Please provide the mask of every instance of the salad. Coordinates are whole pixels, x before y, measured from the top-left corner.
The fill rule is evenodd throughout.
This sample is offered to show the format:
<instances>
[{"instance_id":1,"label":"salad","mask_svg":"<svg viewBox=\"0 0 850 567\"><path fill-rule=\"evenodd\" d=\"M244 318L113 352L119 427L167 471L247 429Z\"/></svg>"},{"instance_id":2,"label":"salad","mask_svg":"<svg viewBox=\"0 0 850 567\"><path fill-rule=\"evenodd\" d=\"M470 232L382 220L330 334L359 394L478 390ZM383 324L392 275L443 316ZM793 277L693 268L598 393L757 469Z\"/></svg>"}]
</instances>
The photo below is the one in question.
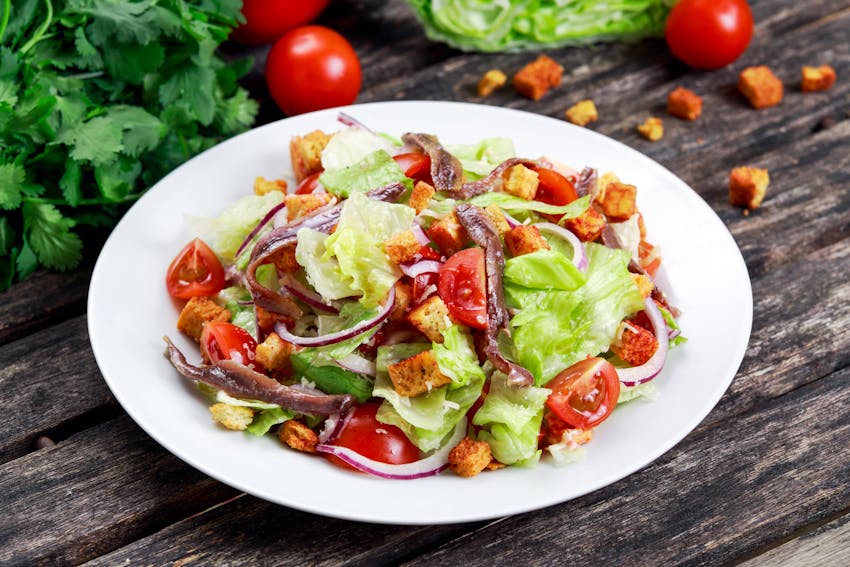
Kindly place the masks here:
<instances>
[{"instance_id":1,"label":"salad","mask_svg":"<svg viewBox=\"0 0 850 567\"><path fill-rule=\"evenodd\" d=\"M289 147L297 187L284 180L256 179L254 190L211 219L189 218L190 227L199 235L174 258L165 275L169 295L184 302L176 328L199 343L201 362L195 365L166 337L166 358L207 397L213 419L225 428L275 436L291 449L321 455L337 465L386 478L410 480L451 470L466 477L511 465L534 466L547 453L557 466L573 461L618 404L655 394L652 380L662 369L670 349L684 341L677 323L678 312L654 280L661 261L659 250L648 242L635 187L588 167L578 172L548 157L516 158L511 140L497 137L466 145L444 145L433 134L405 133L400 139L374 132L347 115L339 115L344 127L331 135L318 130L293 138Z\"/></svg>"}]
</instances>

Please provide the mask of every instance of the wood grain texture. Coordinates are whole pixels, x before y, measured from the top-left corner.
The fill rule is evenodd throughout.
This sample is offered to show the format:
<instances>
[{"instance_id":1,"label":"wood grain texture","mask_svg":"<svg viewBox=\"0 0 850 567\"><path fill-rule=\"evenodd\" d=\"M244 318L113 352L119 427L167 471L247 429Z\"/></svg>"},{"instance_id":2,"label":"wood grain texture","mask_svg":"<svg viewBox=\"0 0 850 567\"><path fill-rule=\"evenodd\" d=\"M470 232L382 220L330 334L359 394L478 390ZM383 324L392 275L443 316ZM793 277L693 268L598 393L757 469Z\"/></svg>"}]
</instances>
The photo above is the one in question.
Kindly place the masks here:
<instances>
[{"instance_id":1,"label":"wood grain texture","mask_svg":"<svg viewBox=\"0 0 850 567\"><path fill-rule=\"evenodd\" d=\"M832 521L811 532L783 544L757 557L742 563L740 567L780 567L792 565L810 566L819 565L850 565L850 515L845 515Z\"/></svg>"}]
</instances>

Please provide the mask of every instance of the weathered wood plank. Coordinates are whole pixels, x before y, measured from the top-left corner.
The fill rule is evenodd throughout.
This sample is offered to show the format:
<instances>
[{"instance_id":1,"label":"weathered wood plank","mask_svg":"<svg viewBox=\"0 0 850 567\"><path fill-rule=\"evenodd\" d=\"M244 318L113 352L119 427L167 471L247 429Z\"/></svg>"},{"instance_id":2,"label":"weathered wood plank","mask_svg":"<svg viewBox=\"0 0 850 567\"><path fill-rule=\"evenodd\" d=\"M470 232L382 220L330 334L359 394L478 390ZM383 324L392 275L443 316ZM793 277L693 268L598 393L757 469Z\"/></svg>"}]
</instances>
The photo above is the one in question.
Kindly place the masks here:
<instances>
[{"instance_id":1,"label":"weathered wood plank","mask_svg":"<svg viewBox=\"0 0 850 567\"><path fill-rule=\"evenodd\" d=\"M850 443L850 368L774 400L762 410L728 421L690 437L648 468L610 487L567 504L503 520L412 561L410 565L459 565L523 564L532 556L536 564L616 564L637 565L712 564L731 561L808 523L815 523L850 507L850 463L841 452L823 450L827 447L847 447ZM499 542L487 547L487 553L482 553L482 542Z\"/></svg>"},{"instance_id":2,"label":"weathered wood plank","mask_svg":"<svg viewBox=\"0 0 850 567\"><path fill-rule=\"evenodd\" d=\"M741 567L779 567L791 565L850 565L850 515L845 515L822 526L817 529L783 544L741 564Z\"/></svg>"},{"instance_id":3,"label":"weathered wood plank","mask_svg":"<svg viewBox=\"0 0 850 567\"><path fill-rule=\"evenodd\" d=\"M235 496L237 492L207 477L166 452L125 416L102 424L73 436L66 442L25 456L0 466L0 542L0 562L75 564L97 556Z\"/></svg>"}]
</instances>

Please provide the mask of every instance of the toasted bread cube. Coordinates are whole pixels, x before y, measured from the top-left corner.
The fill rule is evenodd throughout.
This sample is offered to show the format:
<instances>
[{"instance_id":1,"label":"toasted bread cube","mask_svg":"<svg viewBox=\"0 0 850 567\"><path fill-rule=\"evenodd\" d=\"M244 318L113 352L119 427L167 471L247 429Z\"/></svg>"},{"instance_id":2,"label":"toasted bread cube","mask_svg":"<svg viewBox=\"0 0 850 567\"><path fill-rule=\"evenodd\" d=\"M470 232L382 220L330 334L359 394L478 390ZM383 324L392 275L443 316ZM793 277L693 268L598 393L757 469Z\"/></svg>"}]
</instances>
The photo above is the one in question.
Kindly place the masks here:
<instances>
[{"instance_id":1,"label":"toasted bread cube","mask_svg":"<svg viewBox=\"0 0 850 567\"><path fill-rule=\"evenodd\" d=\"M291 367L290 356L297 351L297 347L293 344L284 340L272 331L263 342L257 345L255 361L263 367L274 377L289 377L291 374Z\"/></svg>"},{"instance_id":2,"label":"toasted bread cube","mask_svg":"<svg viewBox=\"0 0 850 567\"><path fill-rule=\"evenodd\" d=\"M580 101L565 111L565 116L568 121L579 126L586 126L589 122L594 122L598 120L598 112L594 102L588 99Z\"/></svg>"},{"instance_id":3,"label":"toasted bread cube","mask_svg":"<svg viewBox=\"0 0 850 567\"><path fill-rule=\"evenodd\" d=\"M220 306L208 297L198 296L190 299L181 311L177 323L177 329L197 341L199 341L202 333L204 324L213 321L230 321L231 313L225 308Z\"/></svg>"},{"instance_id":4,"label":"toasted bread cube","mask_svg":"<svg viewBox=\"0 0 850 567\"><path fill-rule=\"evenodd\" d=\"M507 193L528 200L533 200L537 191L539 184L539 177L537 173L521 164L519 164L510 168L505 172L504 177L503 190Z\"/></svg>"},{"instance_id":5,"label":"toasted bread cube","mask_svg":"<svg viewBox=\"0 0 850 567\"><path fill-rule=\"evenodd\" d=\"M426 350L414 356L388 366L388 372L396 392L405 397L414 397L428 393L433 389L450 383L452 379L442 373L431 350Z\"/></svg>"},{"instance_id":6,"label":"toasted bread cube","mask_svg":"<svg viewBox=\"0 0 850 567\"><path fill-rule=\"evenodd\" d=\"M550 88L560 85L563 71L563 67L552 59L544 55L540 55L536 60L523 67L513 78L513 85L519 94L533 100L538 100L544 96Z\"/></svg>"},{"instance_id":7,"label":"toasted bread cube","mask_svg":"<svg viewBox=\"0 0 850 567\"><path fill-rule=\"evenodd\" d=\"M411 311L408 315L408 321L426 336L431 342L443 343L444 339L442 332L450 327L452 323L447 306L438 295L433 295Z\"/></svg>"},{"instance_id":8,"label":"toasted bread cube","mask_svg":"<svg viewBox=\"0 0 850 567\"><path fill-rule=\"evenodd\" d=\"M278 191L285 195L287 191L287 181L282 179L268 180L261 176L255 178L253 189L255 194L256 195L261 196L267 194L272 191Z\"/></svg>"},{"instance_id":9,"label":"toasted bread cube","mask_svg":"<svg viewBox=\"0 0 850 567\"><path fill-rule=\"evenodd\" d=\"M658 340L650 331L640 326L629 323L624 321L620 323L615 341L611 346L611 350L619 357L633 366L639 366L647 362L652 356L658 348Z\"/></svg>"},{"instance_id":10,"label":"toasted bread cube","mask_svg":"<svg viewBox=\"0 0 850 567\"><path fill-rule=\"evenodd\" d=\"M494 459L491 459L490 463L485 467L485 470L491 471L500 469L505 468L506 465Z\"/></svg>"},{"instance_id":11,"label":"toasted bread cube","mask_svg":"<svg viewBox=\"0 0 850 567\"><path fill-rule=\"evenodd\" d=\"M648 298L651 294L655 286L652 281L648 276L641 274L632 274L633 279L638 288L639 291L644 299Z\"/></svg>"},{"instance_id":12,"label":"toasted bread cube","mask_svg":"<svg viewBox=\"0 0 850 567\"><path fill-rule=\"evenodd\" d=\"M472 477L477 475L490 465L492 458L491 448L487 442L483 441L476 441L469 437L465 437L451 451L448 456L449 468L458 475L462 477Z\"/></svg>"},{"instance_id":13,"label":"toasted bread cube","mask_svg":"<svg viewBox=\"0 0 850 567\"><path fill-rule=\"evenodd\" d=\"M507 80L505 73L497 69L491 69L486 72L479 81L477 85L477 93L479 97L486 97L488 96L497 89L505 85Z\"/></svg>"},{"instance_id":14,"label":"toasted bread cube","mask_svg":"<svg viewBox=\"0 0 850 567\"><path fill-rule=\"evenodd\" d=\"M573 218L568 218L563 220L563 226L572 232L583 242L591 242L599 238L606 224L606 218L597 210L590 206L581 214Z\"/></svg>"},{"instance_id":15,"label":"toasted bread cube","mask_svg":"<svg viewBox=\"0 0 850 567\"><path fill-rule=\"evenodd\" d=\"M692 91L678 86L676 89L669 93L667 101L667 111L672 115L690 121L696 120L700 116L702 109L702 98Z\"/></svg>"},{"instance_id":16,"label":"toasted bread cube","mask_svg":"<svg viewBox=\"0 0 850 567\"><path fill-rule=\"evenodd\" d=\"M295 194L286 196L286 200L287 218L290 222L296 219L304 216L317 209L330 203L333 197L329 194L325 193L319 194Z\"/></svg>"},{"instance_id":17,"label":"toasted bread cube","mask_svg":"<svg viewBox=\"0 0 850 567\"><path fill-rule=\"evenodd\" d=\"M510 226L500 207L496 204L492 204L483 209L485 214L501 236L510 230Z\"/></svg>"},{"instance_id":18,"label":"toasted bread cube","mask_svg":"<svg viewBox=\"0 0 850 567\"><path fill-rule=\"evenodd\" d=\"M637 131L647 139L654 142L660 140L663 136L663 124L660 118L654 117L648 117L645 122L637 126Z\"/></svg>"},{"instance_id":19,"label":"toasted bread cube","mask_svg":"<svg viewBox=\"0 0 850 567\"><path fill-rule=\"evenodd\" d=\"M611 182L595 198L594 203L597 204L608 219L614 222L622 222L627 220L637 212L636 199L637 188L633 185L616 182Z\"/></svg>"},{"instance_id":20,"label":"toasted bread cube","mask_svg":"<svg viewBox=\"0 0 850 567\"><path fill-rule=\"evenodd\" d=\"M749 101L752 106L757 109L761 109L777 105L782 101L783 95L783 87L782 83L767 66L755 66L744 69L739 76L738 89Z\"/></svg>"},{"instance_id":21,"label":"toasted bread cube","mask_svg":"<svg viewBox=\"0 0 850 567\"><path fill-rule=\"evenodd\" d=\"M311 429L301 422L293 420L288 420L282 424L278 430L277 435L279 440L291 448L301 452L310 453L317 453L316 448L318 444L318 435Z\"/></svg>"},{"instance_id":22,"label":"toasted bread cube","mask_svg":"<svg viewBox=\"0 0 850 567\"><path fill-rule=\"evenodd\" d=\"M253 422L254 413L252 409L244 406L236 406L223 403L217 403L209 407L213 420L219 423L229 430L244 430Z\"/></svg>"},{"instance_id":23,"label":"toasted bread cube","mask_svg":"<svg viewBox=\"0 0 850 567\"><path fill-rule=\"evenodd\" d=\"M415 185L407 205L415 209L418 215L420 213L429 206L431 200L436 192L435 188L426 182L422 181L418 181Z\"/></svg>"},{"instance_id":24,"label":"toasted bread cube","mask_svg":"<svg viewBox=\"0 0 850 567\"><path fill-rule=\"evenodd\" d=\"M301 267L296 258L296 252L297 242L292 243L282 247L270 256L271 260L279 271L290 273L297 272Z\"/></svg>"},{"instance_id":25,"label":"toasted bread cube","mask_svg":"<svg viewBox=\"0 0 850 567\"><path fill-rule=\"evenodd\" d=\"M413 232L409 230L399 233L386 240L383 245L386 254L390 261L396 264L400 264L412 260L421 247Z\"/></svg>"},{"instance_id":26,"label":"toasted bread cube","mask_svg":"<svg viewBox=\"0 0 850 567\"><path fill-rule=\"evenodd\" d=\"M429 237L439 248L445 256L450 256L462 248L466 244L469 239L468 235L465 229L461 224L455 212L453 210L452 213L433 223L426 232Z\"/></svg>"},{"instance_id":27,"label":"toasted bread cube","mask_svg":"<svg viewBox=\"0 0 850 567\"><path fill-rule=\"evenodd\" d=\"M395 304L390 314L389 319L393 321L404 321L407 314L407 310L410 306L413 300L413 288L411 283L399 279L395 284Z\"/></svg>"},{"instance_id":28,"label":"toasted bread cube","mask_svg":"<svg viewBox=\"0 0 850 567\"><path fill-rule=\"evenodd\" d=\"M286 312L286 315L266 310L259 306L255 305L256 318L258 327L265 332L273 332L276 323L280 322L290 327L303 315L303 312L293 298L280 298L277 303L277 307Z\"/></svg>"},{"instance_id":29,"label":"toasted bread cube","mask_svg":"<svg viewBox=\"0 0 850 567\"><path fill-rule=\"evenodd\" d=\"M803 66L802 71L801 90L804 92L811 92L827 90L833 85L836 79L836 72L830 65L823 65L819 67Z\"/></svg>"},{"instance_id":30,"label":"toasted bread cube","mask_svg":"<svg viewBox=\"0 0 850 567\"><path fill-rule=\"evenodd\" d=\"M729 179L729 191L730 201L732 205L744 207L749 210L757 208L761 203L765 195L767 187L769 183L769 175L767 170L758 168L748 167L737 167L732 170Z\"/></svg>"},{"instance_id":31,"label":"toasted bread cube","mask_svg":"<svg viewBox=\"0 0 850 567\"><path fill-rule=\"evenodd\" d=\"M320 130L315 130L302 137L298 136L293 137L290 142L290 155L296 179L299 183L311 174L321 172L323 169L321 162L321 154L331 137Z\"/></svg>"},{"instance_id":32,"label":"toasted bread cube","mask_svg":"<svg viewBox=\"0 0 850 567\"><path fill-rule=\"evenodd\" d=\"M515 257L541 250L549 250L550 246L540 233L537 227L528 225L518 225L509 230L504 237L505 245L511 255Z\"/></svg>"}]
</instances>

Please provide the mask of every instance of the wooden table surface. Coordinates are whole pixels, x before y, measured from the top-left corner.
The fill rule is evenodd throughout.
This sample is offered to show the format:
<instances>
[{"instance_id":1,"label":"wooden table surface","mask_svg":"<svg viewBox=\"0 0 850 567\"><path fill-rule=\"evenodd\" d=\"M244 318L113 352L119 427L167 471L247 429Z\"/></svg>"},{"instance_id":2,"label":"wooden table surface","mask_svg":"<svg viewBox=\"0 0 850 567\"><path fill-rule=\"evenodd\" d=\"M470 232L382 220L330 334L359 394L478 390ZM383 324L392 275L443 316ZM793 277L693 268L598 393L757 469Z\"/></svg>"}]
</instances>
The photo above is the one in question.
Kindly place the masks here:
<instances>
[{"instance_id":1,"label":"wooden table surface","mask_svg":"<svg viewBox=\"0 0 850 567\"><path fill-rule=\"evenodd\" d=\"M751 0L757 31L747 54L727 68L713 72L694 72L671 60L662 40L557 50L550 54L567 68L562 86L537 103L520 98L509 87L482 101L474 95L474 83L489 67L514 72L535 54L465 54L427 40L403 1L337 0L322 20L348 36L361 57L365 76L359 102L404 99L458 100L518 108L558 118L576 100L594 98L601 114L593 128L655 158L694 187L726 224L743 252L753 284L754 320L749 348L734 382L710 415L678 445L641 471L587 496L542 510L487 522L423 527L374 525L326 518L275 505L241 493L194 470L151 440L114 401L93 359L86 330L86 293L97 245L88 246L88 267L68 274L39 273L0 296L0 495L0 563L36 564L340 564L492 565L497 564L722 564L749 561L760 564L850 565L850 158L850 0ZM737 72L752 64L768 64L786 84L785 99L780 106L755 112L735 90ZM770 169L771 183L763 206L747 216L728 203L727 178L731 167L746 164ZM679 84L704 96L704 114L695 124L676 120L663 111L667 93ZM798 86L801 65L831 63L840 79L828 93L802 94ZM633 127L652 113L665 118L665 137L655 144L638 137ZM263 102L263 121L281 117L265 96L260 73L263 49L248 85Z\"/></svg>"}]
</instances>

